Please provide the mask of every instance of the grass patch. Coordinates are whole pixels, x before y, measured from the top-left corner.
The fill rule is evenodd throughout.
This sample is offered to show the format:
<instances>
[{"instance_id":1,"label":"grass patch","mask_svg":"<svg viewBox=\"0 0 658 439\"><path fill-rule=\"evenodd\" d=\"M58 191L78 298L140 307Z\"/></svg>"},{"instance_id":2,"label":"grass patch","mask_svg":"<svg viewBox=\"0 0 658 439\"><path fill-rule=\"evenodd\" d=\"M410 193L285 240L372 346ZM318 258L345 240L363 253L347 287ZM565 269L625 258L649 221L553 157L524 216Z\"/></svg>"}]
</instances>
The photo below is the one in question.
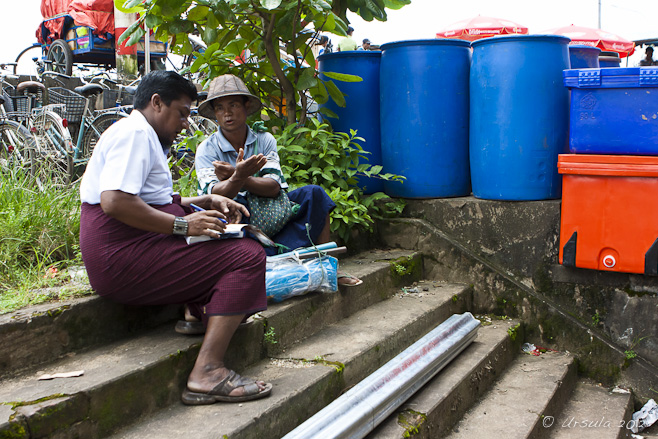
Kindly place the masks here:
<instances>
[{"instance_id":1,"label":"grass patch","mask_svg":"<svg viewBox=\"0 0 658 439\"><path fill-rule=\"evenodd\" d=\"M41 181L39 185L30 174L19 168L7 167L6 163L0 163L0 313L6 313L28 305L89 293L89 287L78 283L72 284L67 271L70 266L82 265L79 247L80 208L79 183L75 183L64 189L56 187L49 181Z\"/></svg>"}]
</instances>

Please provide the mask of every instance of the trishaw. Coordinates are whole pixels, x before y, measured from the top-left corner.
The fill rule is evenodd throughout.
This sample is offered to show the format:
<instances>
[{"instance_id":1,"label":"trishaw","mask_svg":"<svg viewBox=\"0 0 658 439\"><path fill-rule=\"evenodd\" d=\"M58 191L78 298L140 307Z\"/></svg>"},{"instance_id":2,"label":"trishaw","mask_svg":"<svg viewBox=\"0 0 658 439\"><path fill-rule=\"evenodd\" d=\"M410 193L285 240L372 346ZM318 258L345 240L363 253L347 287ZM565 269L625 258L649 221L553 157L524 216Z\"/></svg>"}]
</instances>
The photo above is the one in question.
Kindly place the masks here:
<instances>
[{"instance_id":1,"label":"trishaw","mask_svg":"<svg viewBox=\"0 0 658 439\"><path fill-rule=\"evenodd\" d=\"M41 45L42 57L46 69L71 76L73 65L77 63L111 67L115 67L114 8L112 0L42 0L41 11L44 18L37 31L37 45ZM151 39L149 44L150 58L153 63L163 63L167 55L167 43ZM145 44L143 38L137 45L138 64L143 64L145 57Z\"/></svg>"}]
</instances>

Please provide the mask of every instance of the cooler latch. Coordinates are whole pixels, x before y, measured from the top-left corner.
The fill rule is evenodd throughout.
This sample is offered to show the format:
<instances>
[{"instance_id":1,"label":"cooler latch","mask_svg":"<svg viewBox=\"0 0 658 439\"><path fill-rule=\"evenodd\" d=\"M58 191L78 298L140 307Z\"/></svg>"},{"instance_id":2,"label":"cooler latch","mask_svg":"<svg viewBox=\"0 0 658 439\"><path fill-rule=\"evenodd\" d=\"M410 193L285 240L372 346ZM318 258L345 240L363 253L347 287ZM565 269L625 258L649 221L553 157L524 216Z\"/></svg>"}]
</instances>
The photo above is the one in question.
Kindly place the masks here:
<instances>
[{"instance_id":1,"label":"cooler latch","mask_svg":"<svg viewBox=\"0 0 658 439\"><path fill-rule=\"evenodd\" d=\"M601 85L601 76L600 69L588 69L579 71L578 82L579 87L597 87Z\"/></svg>"},{"instance_id":2,"label":"cooler latch","mask_svg":"<svg viewBox=\"0 0 658 439\"><path fill-rule=\"evenodd\" d=\"M650 68L640 68L639 83L641 85L654 85L658 84L658 69Z\"/></svg>"}]
</instances>

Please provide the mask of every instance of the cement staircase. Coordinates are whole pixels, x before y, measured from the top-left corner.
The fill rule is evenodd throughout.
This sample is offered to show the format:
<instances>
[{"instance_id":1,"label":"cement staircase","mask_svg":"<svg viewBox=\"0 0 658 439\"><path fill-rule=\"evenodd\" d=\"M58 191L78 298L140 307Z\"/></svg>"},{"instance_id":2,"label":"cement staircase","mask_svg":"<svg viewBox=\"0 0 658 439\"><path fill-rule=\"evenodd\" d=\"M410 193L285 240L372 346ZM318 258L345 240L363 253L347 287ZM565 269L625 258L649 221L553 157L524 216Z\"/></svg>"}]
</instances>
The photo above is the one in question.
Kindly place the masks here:
<instances>
[{"instance_id":1,"label":"cement staircase","mask_svg":"<svg viewBox=\"0 0 658 439\"><path fill-rule=\"evenodd\" d=\"M472 310L472 291L467 285L446 283L439 279L422 280L422 255L405 250L372 250L341 261L341 268L364 279L363 286L342 289L337 294L312 294L271 306L261 317L239 329L229 349L227 363L241 373L274 383L271 397L249 403L188 407L178 401L202 338L177 335L172 328L178 309L169 307L138 309L116 306L94 297L63 305L47 305L0 319L0 346L5 354L0 364L0 438L172 438L180 435L199 438L280 438L453 314ZM541 421L552 415L557 425L563 415L583 419L583 400L592 405L584 392L596 392L597 415L607 408L606 418L618 422L627 418L631 395L610 395L589 385L577 384L575 361L567 353L548 353L536 358L519 352L523 336L522 325L507 318L480 328L478 339L369 437L484 437L584 437L579 429L577 436L555 436L566 429L544 428ZM84 370L80 377L38 381L40 374ZM417 282L416 293L399 287Z\"/></svg>"}]
</instances>

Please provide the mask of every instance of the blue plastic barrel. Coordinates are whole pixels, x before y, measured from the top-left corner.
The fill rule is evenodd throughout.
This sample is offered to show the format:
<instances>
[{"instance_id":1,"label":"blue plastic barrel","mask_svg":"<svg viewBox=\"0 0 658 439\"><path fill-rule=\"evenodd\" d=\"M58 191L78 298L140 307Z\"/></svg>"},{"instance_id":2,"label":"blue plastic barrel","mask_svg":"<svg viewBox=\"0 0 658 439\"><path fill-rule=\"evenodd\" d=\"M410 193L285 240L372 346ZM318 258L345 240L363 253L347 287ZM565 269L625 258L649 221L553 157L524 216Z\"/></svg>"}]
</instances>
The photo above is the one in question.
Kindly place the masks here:
<instances>
[{"instance_id":1,"label":"blue plastic barrel","mask_svg":"<svg viewBox=\"0 0 658 439\"><path fill-rule=\"evenodd\" d=\"M470 79L470 153L471 175L474 196L484 199L501 200L536 200L561 198L561 177L558 173L557 164L558 154L568 152L569 92L562 82L562 71L569 67L569 38L555 35L525 35L488 38L472 42L473 52Z\"/></svg>"},{"instance_id":2,"label":"blue plastic barrel","mask_svg":"<svg viewBox=\"0 0 658 439\"><path fill-rule=\"evenodd\" d=\"M570 65L570 69L593 68L599 68L599 56L602 50L596 47L585 45L569 45Z\"/></svg>"},{"instance_id":3,"label":"blue plastic barrel","mask_svg":"<svg viewBox=\"0 0 658 439\"><path fill-rule=\"evenodd\" d=\"M601 68L619 68L621 64L621 60L617 52L607 51L602 51L599 56L599 64Z\"/></svg>"},{"instance_id":4,"label":"blue plastic barrel","mask_svg":"<svg viewBox=\"0 0 658 439\"><path fill-rule=\"evenodd\" d=\"M382 157L385 171L407 177L404 183L384 181L384 192L390 196L409 198L436 198L470 195L470 180L468 158L468 84L470 60L470 43L460 40L432 39L393 42L382 45L380 81Z\"/></svg>"},{"instance_id":5,"label":"blue plastic barrel","mask_svg":"<svg viewBox=\"0 0 658 439\"><path fill-rule=\"evenodd\" d=\"M362 82L347 82L332 80L345 95L346 107L340 107L331 99L325 104L321 105L336 114L339 118L321 116L330 122L334 131L350 133L350 129L356 130L358 137L364 138L366 142L356 142L369 154L359 162L374 165L382 165L380 134L380 114L379 93L380 63L381 53L377 51L350 51L324 54L318 57L320 74L323 80L331 80L322 72L331 72L355 75L362 78ZM359 176L358 186L367 194L384 191L383 180Z\"/></svg>"}]
</instances>

